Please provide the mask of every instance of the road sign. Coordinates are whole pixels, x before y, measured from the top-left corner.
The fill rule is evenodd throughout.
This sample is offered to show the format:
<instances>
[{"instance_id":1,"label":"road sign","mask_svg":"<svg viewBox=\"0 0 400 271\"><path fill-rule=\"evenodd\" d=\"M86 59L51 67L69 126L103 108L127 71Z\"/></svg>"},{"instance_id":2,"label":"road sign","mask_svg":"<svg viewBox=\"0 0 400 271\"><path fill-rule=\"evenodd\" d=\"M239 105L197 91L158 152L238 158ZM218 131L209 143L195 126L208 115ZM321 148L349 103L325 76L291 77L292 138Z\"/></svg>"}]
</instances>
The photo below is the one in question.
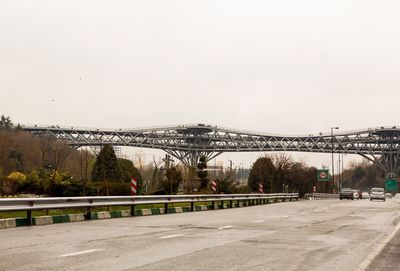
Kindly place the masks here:
<instances>
[{"instance_id":1,"label":"road sign","mask_svg":"<svg viewBox=\"0 0 400 271\"><path fill-rule=\"evenodd\" d=\"M137 196L137 179L135 178L131 178L131 185L130 183L131 191L130 189L131 195L135 196L136 194Z\"/></svg>"},{"instance_id":2,"label":"road sign","mask_svg":"<svg viewBox=\"0 0 400 271\"><path fill-rule=\"evenodd\" d=\"M261 183L259 183L259 191L260 193L264 193L264 191L263 184Z\"/></svg>"},{"instance_id":3,"label":"road sign","mask_svg":"<svg viewBox=\"0 0 400 271\"><path fill-rule=\"evenodd\" d=\"M390 191L397 192L398 187L397 182L397 180L395 179L386 179L386 191Z\"/></svg>"},{"instance_id":4,"label":"road sign","mask_svg":"<svg viewBox=\"0 0 400 271\"><path fill-rule=\"evenodd\" d=\"M216 193L217 191L217 184L216 180L213 180L212 183L212 187L211 187L213 192Z\"/></svg>"},{"instance_id":5,"label":"road sign","mask_svg":"<svg viewBox=\"0 0 400 271\"><path fill-rule=\"evenodd\" d=\"M317 172L317 177L318 181L328 181L330 180L329 171L328 169L319 169Z\"/></svg>"}]
</instances>

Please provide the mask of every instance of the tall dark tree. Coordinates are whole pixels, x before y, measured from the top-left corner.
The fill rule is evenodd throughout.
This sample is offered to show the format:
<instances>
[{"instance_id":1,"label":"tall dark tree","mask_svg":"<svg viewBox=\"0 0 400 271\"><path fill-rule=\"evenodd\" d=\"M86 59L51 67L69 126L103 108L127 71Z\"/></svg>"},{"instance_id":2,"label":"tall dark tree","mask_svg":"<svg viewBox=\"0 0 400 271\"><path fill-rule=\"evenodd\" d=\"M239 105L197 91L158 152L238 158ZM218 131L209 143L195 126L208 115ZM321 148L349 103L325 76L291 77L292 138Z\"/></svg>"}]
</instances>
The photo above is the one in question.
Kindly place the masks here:
<instances>
[{"instance_id":1,"label":"tall dark tree","mask_svg":"<svg viewBox=\"0 0 400 271\"><path fill-rule=\"evenodd\" d=\"M132 161L127 159L119 158L118 161L121 173L120 181L125 182L130 182L132 177L138 179L136 180L140 180L142 179L141 175L139 171L134 165Z\"/></svg>"},{"instance_id":2,"label":"tall dark tree","mask_svg":"<svg viewBox=\"0 0 400 271\"><path fill-rule=\"evenodd\" d=\"M92 174L92 180L100 182L100 181L104 182L105 190L107 197L109 194L109 182L115 182L119 180L121 176L121 172L119 164L113 148L109 145L105 145L101 150L99 154L93 167Z\"/></svg>"},{"instance_id":3,"label":"tall dark tree","mask_svg":"<svg viewBox=\"0 0 400 271\"><path fill-rule=\"evenodd\" d=\"M7 117L3 115L1 115L0 120L0 129L8 129L13 127L13 124L10 117Z\"/></svg>"},{"instance_id":4,"label":"tall dark tree","mask_svg":"<svg viewBox=\"0 0 400 271\"><path fill-rule=\"evenodd\" d=\"M165 175L166 179L162 181L162 185L164 190L167 194L170 194L177 193L179 185L181 184L183 179L181 171L176 167L174 166L167 169L166 170Z\"/></svg>"},{"instance_id":5,"label":"tall dark tree","mask_svg":"<svg viewBox=\"0 0 400 271\"><path fill-rule=\"evenodd\" d=\"M143 193L143 181L141 175L139 171L134 165L132 161L127 159L119 158L118 161L121 173L120 181L124 183L128 188L129 186L128 182L131 182L131 178L135 178L137 181L137 194L139 195Z\"/></svg>"},{"instance_id":6,"label":"tall dark tree","mask_svg":"<svg viewBox=\"0 0 400 271\"><path fill-rule=\"evenodd\" d=\"M257 159L254 163L250 171L248 180L248 184L253 191L258 191L260 182L264 187L264 191L271 193L273 192L274 182L274 178L275 170L273 162L271 158L267 156L265 156Z\"/></svg>"},{"instance_id":7,"label":"tall dark tree","mask_svg":"<svg viewBox=\"0 0 400 271\"><path fill-rule=\"evenodd\" d=\"M209 180L208 174L206 170L207 167L206 158L205 156L201 156L197 165L197 174L200 181L200 185L199 190L203 190L206 189L208 184Z\"/></svg>"}]
</instances>

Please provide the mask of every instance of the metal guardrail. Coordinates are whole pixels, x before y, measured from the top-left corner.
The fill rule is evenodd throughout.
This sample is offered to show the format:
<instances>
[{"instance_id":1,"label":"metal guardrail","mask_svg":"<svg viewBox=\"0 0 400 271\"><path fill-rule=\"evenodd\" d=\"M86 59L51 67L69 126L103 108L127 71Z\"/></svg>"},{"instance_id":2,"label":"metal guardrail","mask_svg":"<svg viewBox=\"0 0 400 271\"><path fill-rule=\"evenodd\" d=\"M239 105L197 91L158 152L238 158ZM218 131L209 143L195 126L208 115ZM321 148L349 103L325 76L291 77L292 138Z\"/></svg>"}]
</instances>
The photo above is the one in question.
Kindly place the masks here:
<instances>
[{"instance_id":1,"label":"metal guardrail","mask_svg":"<svg viewBox=\"0 0 400 271\"><path fill-rule=\"evenodd\" d=\"M134 210L136 205L153 204L164 204L165 213L168 213L168 205L175 203L191 203L191 211L194 211L194 206L196 202L211 202L215 210L215 202L220 201L223 209L224 207L224 201L229 201L231 209L234 201L241 202L245 202L249 205L262 204L269 203L270 200L276 200L287 201L298 200L299 196L298 193L279 193L277 194L230 194L208 195L167 195L145 196L103 196L81 197L24 198L4 198L0 199L0 212L5 211L27 211L27 224L32 226L32 211L38 210L80 208L87 208L85 218L90 221L92 208L98 207L121 206L131 206L131 216L135 214Z\"/></svg>"},{"instance_id":2,"label":"metal guardrail","mask_svg":"<svg viewBox=\"0 0 400 271\"><path fill-rule=\"evenodd\" d=\"M309 199L319 200L320 199L337 199L339 198L339 194L335 194L321 193L306 193L304 197L304 198Z\"/></svg>"}]
</instances>

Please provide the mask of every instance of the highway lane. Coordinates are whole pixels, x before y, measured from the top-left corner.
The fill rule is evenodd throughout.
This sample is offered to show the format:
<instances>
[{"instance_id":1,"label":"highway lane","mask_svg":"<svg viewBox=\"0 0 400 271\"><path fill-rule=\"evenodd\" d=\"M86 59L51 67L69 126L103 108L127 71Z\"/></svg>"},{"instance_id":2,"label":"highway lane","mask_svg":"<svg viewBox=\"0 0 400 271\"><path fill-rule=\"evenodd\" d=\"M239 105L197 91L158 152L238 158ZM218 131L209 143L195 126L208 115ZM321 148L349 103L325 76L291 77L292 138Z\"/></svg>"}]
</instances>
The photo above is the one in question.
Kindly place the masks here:
<instances>
[{"instance_id":1,"label":"highway lane","mask_svg":"<svg viewBox=\"0 0 400 271\"><path fill-rule=\"evenodd\" d=\"M400 204L396 198L385 202L324 200L291 202L242 208L213 211L103 220L0 230L0 270L169 270L351 270L357 270L366 259L377 254L377 243L382 243L393 231L400 220Z\"/></svg>"}]
</instances>

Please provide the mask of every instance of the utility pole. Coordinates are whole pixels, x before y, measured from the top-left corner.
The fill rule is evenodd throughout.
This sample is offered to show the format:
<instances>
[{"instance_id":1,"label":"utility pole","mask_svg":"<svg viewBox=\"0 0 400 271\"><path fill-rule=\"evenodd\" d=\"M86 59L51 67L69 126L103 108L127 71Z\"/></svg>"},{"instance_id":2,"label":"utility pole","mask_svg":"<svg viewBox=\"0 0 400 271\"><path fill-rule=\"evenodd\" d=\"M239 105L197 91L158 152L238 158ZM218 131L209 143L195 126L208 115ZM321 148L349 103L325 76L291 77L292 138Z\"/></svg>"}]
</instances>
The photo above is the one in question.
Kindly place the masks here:
<instances>
[{"instance_id":1,"label":"utility pole","mask_svg":"<svg viewBox=\"0 0 400 271\"><path fill-rule=\"evenodd\" d=\"M339 191L339 189L340 183L342 179L343 173L343 166L341 169L340 158L340 152L339 155L339 165L338 163L339 172L338 187L337 185Z\"/></svg>"},{"instance_id":2,"label":"utility pole","mask_svg":"<svg viewBox=\"0 0 400 271\"><path fill-rule=\"evenodd\" d=\"M333 131L335 129L339 129L339 127L331 127L331 144L332 150L331 148L332 152L331 150L332 158L332 181L334 185L335 183L334 174L335 176L334 168L334 152Z\"/></svg>"}]
</instances>

